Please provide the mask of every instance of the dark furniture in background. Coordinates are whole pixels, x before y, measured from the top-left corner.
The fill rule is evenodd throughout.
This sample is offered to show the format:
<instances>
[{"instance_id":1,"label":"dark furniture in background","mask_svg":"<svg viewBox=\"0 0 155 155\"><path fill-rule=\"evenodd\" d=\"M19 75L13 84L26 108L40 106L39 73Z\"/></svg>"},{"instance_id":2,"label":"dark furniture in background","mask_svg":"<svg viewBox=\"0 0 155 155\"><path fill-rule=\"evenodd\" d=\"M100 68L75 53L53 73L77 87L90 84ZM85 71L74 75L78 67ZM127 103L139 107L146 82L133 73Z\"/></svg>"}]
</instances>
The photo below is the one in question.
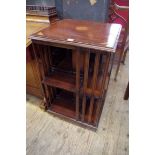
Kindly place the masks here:
<instances>
[{"instance_id":1,"label":"dark furniture in background","mask_svg":"<svg viewBox=\"0 0 155 155\"><path fill-rule=\"evenodd\" d=\"M128 100L129 98L129 82L128 82L124 95L124 100Z\"/></svg>"},{"instance_id":2,"label":"dark furniture in background","mask_svg":"<svg viewBox=\"0 0 155 155\"><path fill-rule=\"evenodd\" d=\"M129 49L129 0L111 0L110 6L109 9L109 18L108 22L113 23L117 23L122 25L122 29L118 44L115 56L115 61L117 66L115 76L115 78L113 79L117 80L117 77L119 70L121 62L125 63L126 54Z\"/></svg>"},{"instance_id":3,"label":"dark furniture in background","mask_svg":"<svg viewBox=\"0 0 155 155\"><path fill-rule=\"evenodd\" d=\"M113 63L112 62L121 30L121 26L116 24L102 23L92 22L88 21L78 20L64 19L66 20L61 20L50 25L49 27L31 35L33 46L39 67L40 71L39 70L40 75L41 83L44 96L44 108L49 112L77 123L82 125L93 129L97 129L97 128L104 103L108 87L111 72Z\"/></svg>"}]
</instances>

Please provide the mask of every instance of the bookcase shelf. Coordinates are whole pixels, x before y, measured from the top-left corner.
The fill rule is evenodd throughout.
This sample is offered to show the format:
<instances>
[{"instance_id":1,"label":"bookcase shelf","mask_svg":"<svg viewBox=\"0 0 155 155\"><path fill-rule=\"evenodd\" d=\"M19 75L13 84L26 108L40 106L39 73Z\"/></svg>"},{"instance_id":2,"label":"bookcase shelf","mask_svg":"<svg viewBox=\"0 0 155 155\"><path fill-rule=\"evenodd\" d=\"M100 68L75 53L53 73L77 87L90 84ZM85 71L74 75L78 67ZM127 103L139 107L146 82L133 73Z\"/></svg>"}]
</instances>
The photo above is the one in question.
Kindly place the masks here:
<instances>
[{"instance_id":1,"label":"bookcase shelf","mask_svg":"<svg viewBox=\"0 0 155 155\"><path fill-rule=\"evenodd\" d=\"M50 107L48 109L49 112L53 112L58 113L65 116L69 117L73 119L75 119L76 113L76 108L75 101L73 97L73 94L68 92L62 91L59 95L59 96L52 100L54 101L52 102Z\"/></svg>"},{"instance_id":2,"label":"bookcase shelf","mask_svg":"<svg viewBox=\"0 0 155 155\"><path fill-rule=\"evenodd\" d=\"M42 82L45 84L49 85L49 86L63 89L71 92L75 92L76 90L75 75L68 74L63 72L53 71L50 75L45 77Z\"/></svg>"}]
</instances>

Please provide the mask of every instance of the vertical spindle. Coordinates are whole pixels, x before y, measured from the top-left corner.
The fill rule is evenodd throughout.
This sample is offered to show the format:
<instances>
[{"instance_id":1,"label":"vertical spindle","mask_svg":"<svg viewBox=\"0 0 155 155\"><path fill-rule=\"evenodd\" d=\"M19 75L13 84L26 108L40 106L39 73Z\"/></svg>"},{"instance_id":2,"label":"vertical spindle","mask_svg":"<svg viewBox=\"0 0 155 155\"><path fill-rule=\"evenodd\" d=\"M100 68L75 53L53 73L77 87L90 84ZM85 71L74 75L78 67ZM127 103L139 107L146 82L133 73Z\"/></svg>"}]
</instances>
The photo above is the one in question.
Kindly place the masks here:
<instances>
[{"instance_id":1,"label":"vertical spindle","mask_svg":"<svg viewBox=\"0 0 155 155\"><path fill-rule=\"evenodd\" d=\"M82 107L82 121L84 121L85 114L86 104L86 92L88 80L88 76L89 66L90 52L88 51L86 51L85 54L84 69L84 79L83 88L83 92Z\"/></svg>"},{"instance_id":2,"label":"vertical spindle","mask_svg":"<svg viewBox=\"0 0 155 155\"><path fill-rule=\"evenodd\" d=\"M95 92L97 79L99 67L99 63L100 53L96 53L95 58L94 68L92 82L92 84L91 93L92 91L91 95L90 104L89 111L88 122L91 123L92 119L92 115L94 103L95 96L94 98Z\"/></svg>"}]
</instances>

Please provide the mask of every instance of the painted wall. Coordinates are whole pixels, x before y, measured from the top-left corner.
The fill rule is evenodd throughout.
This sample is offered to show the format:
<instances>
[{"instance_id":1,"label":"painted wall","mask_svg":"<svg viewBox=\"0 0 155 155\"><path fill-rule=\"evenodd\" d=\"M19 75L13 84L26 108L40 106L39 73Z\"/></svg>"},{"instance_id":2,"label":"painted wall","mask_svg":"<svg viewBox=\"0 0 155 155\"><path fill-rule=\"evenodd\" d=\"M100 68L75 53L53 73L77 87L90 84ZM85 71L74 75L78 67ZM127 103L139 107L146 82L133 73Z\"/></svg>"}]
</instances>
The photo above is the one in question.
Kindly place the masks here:
<instances>
[{"instance_id":1,"label":"painted wall","mask_svg":"<svg viewBox=\"0 0 155 155\"><path fill-rule=\"evenodd\" d=\"M70 18L83 19L88 20L101 21L105 21L106 17L107 7L108 3L106 2L109 0L63 0L63 14L64 18Z\"/></svg>"},{"instance_id":2,"label":"painted wall","mask_svg":"<svg viewBox=\"0 0 155 155\"><path fill-rule=\"evenodd\" d=\"M88 20L101 21L105 21L107 18L107 13L108 9L107 9L109 4L109 0L26 0L28 6L29 5L35 4L38 5L52 5L56 6L59 18L63 18L62 17L66 18L77 19Z\"/></svg>"}]
</instances>

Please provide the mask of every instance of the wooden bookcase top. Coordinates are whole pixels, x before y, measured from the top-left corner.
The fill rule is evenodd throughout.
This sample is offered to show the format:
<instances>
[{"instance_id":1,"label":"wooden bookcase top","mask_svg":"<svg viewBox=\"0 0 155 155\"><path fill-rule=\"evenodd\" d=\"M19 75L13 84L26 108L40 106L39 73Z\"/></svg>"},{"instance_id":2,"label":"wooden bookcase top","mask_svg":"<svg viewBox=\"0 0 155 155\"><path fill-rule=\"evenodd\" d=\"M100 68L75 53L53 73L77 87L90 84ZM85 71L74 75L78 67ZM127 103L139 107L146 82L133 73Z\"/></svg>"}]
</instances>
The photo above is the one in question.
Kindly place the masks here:
<instances>
[{"instance_id":1,"label":"wooden bookcase top","mask_svg":"<svg viewBox=\"0 0 155 155\"><path fill-rule=\"evenodd\" d=\"M52 43L61 44L78 47L93 49L102 51L115 52L118 40L121 30L121 25L118 24L102 23L90 21L76 20L69 19L65 19L59 21L52 24L48 27L31 35L30 37L33 41L37 41L45 43L45 42Z\"/></svg>"}]
</instances>

